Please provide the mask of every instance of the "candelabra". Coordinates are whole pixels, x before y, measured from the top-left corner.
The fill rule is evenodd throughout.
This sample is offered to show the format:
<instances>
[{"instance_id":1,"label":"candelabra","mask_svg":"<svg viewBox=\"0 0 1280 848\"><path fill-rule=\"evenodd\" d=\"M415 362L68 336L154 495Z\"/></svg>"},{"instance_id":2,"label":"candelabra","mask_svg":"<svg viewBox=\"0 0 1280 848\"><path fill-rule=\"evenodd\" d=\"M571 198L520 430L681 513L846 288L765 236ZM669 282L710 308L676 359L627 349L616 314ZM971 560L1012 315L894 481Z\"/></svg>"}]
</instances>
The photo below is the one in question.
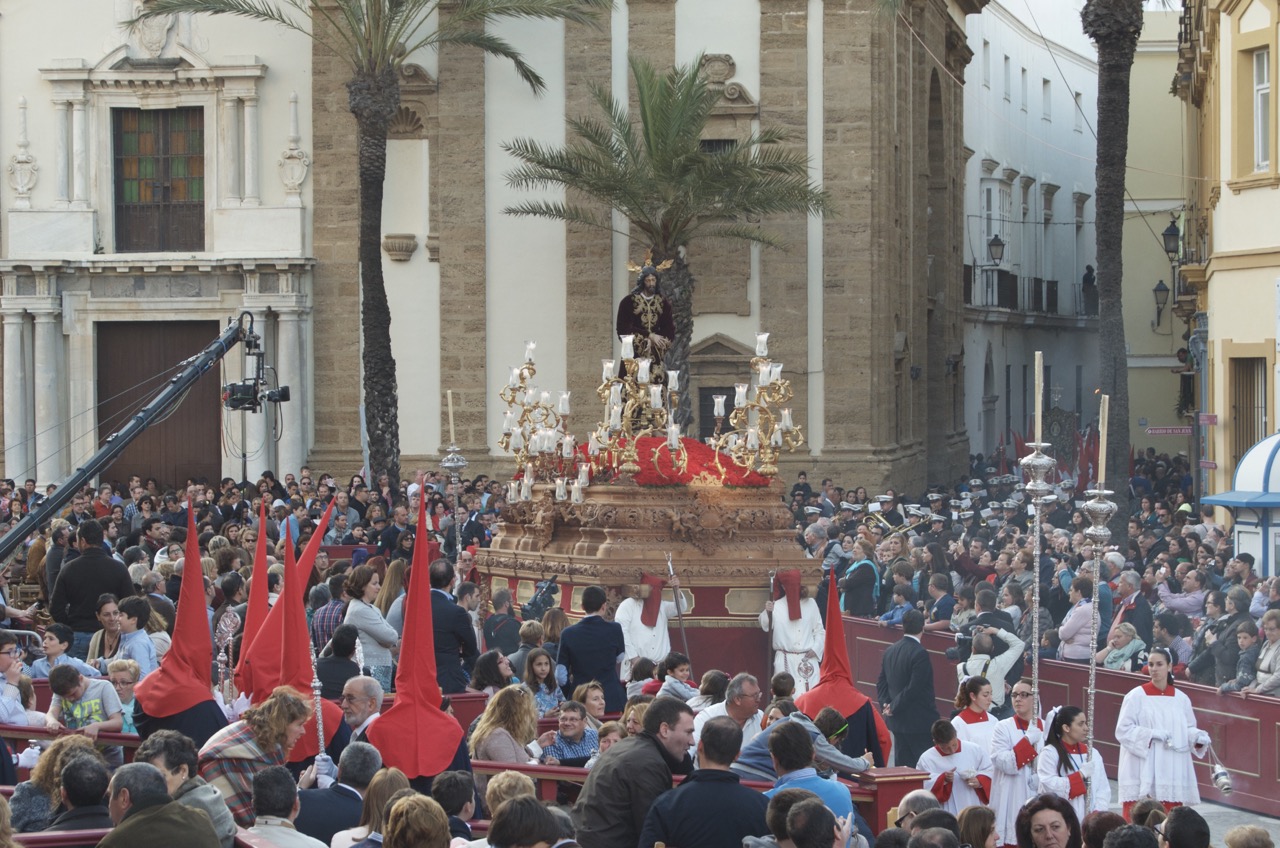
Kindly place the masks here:
<instances>
[{"instance_id":1,"label":"candelabra","mask_svg":"<svg viewBox=\"0 0 1280 848\"><path fill-rule=\"evenodd\" d=\"M518 468L523 470L523 479L508 481L508 502L532 500L532 486L539 479L556 481L556 498L563 500L568 499L567 474L577 468L577 479L573 481L573 501L581 502L581 491L589 483L589 469L577 451L574 436L568 432L570 416L570 391L560 391L557 403L552 403L551 392L540 390L531 382L537 372L534 357L536 343L527 341L523 365L512 369L508 383L499 394L507 404L499 446L513 454ZM447 468L450 455L443 464Z\"/></svg>"},{"instance_id":2,"label":"candelabra","mask_svg":"<svg viewBox=\"0 0 1280 848\"><path fill-rule=\"evenodd\" d=\"M769 359L767 344L769 333L757 333L756 355L750 362L756 384L740 383L735 385L734 409L727 416L731 430L724 432L727 395L713 395L713 412L716 422L715 434L707 440L709 445L727 454L741 467L769 476L777 475L777 460L783 450L792 451L804 443L803 433L793 422L789 403L794 395L791 383L782 377L783 364Z\"/></svg>"},{"instance_id":3,"label":"candelabra","mask_svg":"<svg viewBox=\"0 0 1280 848\"><path fill-rule=\"evenodd\" d=\"M1057 467L1054 459L1043 452L1044 448L1050 447L1049 443L1031 442L1026 445L1033 452L1020 460L1025 485L1024 490L1032 506L1033 570L1038 574L1042 553L1042 538L1045 506L1052 502L1053 486L1047 482L1048 474ZM1029 612L1032 616L1032 638L1028 649L1032 658L1032 675L1033 695L1038 715L1040 707L1039 700L1040 580L1036 579L1032 584L1032 595Z\"/></svg>"},{"instance_id":4,"label":"candelabra","mask_svg":"<svg viewBox=\"0 0 1280 848\"><path fill-rule=\"evenodd\" d=\"M649 358L634 356L634 335L620 336L622 346L621 369L613 359L602 359L602 381L596 393L605 406L605 418L589 436L588 456L599 457L603 454L607 463L618 462L617 467L623 474L634 475L640 471L637 440L642 437L664 435L673 466L682 471L687 465L687 457L680 439L680 426L672 419L672 411L679 405L679 370L666 370L664 383L655 381L655 363Z\"/></svg>"},{"instance_id":5,"label":"candelabra","mask_svg":"<svg viewBox=\"0 0 1280 848\"><path fill-rule=\"evenodd\" d=\"M1083 505L1083 510L1091 525L1084 530L1084 534L1093 546L1094 576L1095 584L1091 605L1091 654L1096 652L1100 627L1100 611L1098 586L1105 576L1102 566L1102 558L1112 535L1108 524L1118 507L1108 498L1114 493L1103 488L1104 484L1100 482L1098 488L1089 490L1085 493L1089 500ZM1088 722L1088 733L1087 746L1090 757L1094 754L1094 717L1097 662L1096 657L1091 656L1089 667L1089 678L1086 711ZM1094 787L1089 783L1089 809L1092 809Z\"/></svg>"}]
</instances>

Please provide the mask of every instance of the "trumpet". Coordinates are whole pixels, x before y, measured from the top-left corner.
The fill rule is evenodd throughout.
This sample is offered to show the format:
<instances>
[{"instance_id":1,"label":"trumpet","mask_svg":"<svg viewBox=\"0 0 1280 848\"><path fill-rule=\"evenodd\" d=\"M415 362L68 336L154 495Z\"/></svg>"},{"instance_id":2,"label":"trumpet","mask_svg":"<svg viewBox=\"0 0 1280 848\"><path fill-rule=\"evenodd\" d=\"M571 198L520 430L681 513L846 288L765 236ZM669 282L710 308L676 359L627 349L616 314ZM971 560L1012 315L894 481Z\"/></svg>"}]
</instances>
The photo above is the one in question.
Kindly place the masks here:
<instances>
[{"instance_id":1,"label":"trumpet","mask_svg":"<svg viewBox=\"0 0 1280 848\"><path fill-rule=\"evenodd\" d=\"M869 519L882 528L885 535L889 535L903 532L910 526L907 521L895 527L879 512L868 513Z\"/></svg>"}]
</instances>

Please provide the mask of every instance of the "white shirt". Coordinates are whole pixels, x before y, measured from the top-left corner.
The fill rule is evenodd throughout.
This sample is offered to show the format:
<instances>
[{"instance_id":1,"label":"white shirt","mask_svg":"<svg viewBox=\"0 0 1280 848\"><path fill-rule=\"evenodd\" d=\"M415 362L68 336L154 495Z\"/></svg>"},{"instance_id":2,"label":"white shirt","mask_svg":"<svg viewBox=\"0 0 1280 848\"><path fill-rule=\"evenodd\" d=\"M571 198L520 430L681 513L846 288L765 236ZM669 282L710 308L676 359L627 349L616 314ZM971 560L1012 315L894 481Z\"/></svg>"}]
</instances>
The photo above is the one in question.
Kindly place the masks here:
<instances>
[{"instance_id":1,"label":"white shirt","mask_svg":"<svg viewBox=\"0 0 1280 848\"><path fill-rule=\"evenodd\" d=\"M697 713L694 720L694 740L690 750L690 756L696 756L696 750L702 729L710 719L728 715L726 702L721 702ZM741 726L743 737L740 749L744 747L760 733L764 715L762 710L758 709Z\"/></svg>"}]
</instances>

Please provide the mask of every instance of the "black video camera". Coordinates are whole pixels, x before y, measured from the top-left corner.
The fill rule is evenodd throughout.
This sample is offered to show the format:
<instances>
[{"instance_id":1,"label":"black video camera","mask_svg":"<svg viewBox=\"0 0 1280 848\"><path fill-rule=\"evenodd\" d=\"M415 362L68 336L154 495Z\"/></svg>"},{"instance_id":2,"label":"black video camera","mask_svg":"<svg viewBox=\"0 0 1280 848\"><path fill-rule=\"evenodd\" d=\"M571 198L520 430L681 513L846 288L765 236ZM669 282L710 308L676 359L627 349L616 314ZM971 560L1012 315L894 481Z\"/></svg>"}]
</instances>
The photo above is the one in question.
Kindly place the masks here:
<instances>
[{"instance_id":1,"label":"black video camera","mask_svg":"<svg viewBox=\"0 0 1280 848\"><path fill-rule=\"evenodd\" d=\"M528 602L521 605L521 616L523 621L540 621L547 610L555 604L555 599L559 592L556 576L552 576L548 579L542 580L535 584L535 592Z\"/></svg>"}]
</instances>

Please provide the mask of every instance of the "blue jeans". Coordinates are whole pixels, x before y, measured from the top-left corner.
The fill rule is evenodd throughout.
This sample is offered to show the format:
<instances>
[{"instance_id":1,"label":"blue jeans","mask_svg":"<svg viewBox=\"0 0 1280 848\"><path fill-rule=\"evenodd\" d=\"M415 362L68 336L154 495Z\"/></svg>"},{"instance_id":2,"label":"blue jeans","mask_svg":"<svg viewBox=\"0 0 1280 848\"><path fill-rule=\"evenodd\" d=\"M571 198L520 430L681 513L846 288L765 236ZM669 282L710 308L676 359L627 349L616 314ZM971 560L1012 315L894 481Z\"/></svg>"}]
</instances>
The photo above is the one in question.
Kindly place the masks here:
<instances>
[{"instance_id":1,"label":"blue jeans","mask_svg":"<svg viewBox=\"0 0 1280 848\"><path fill-rule=\"evenodd\" d=\"M87 660L87 656L93 633L75 632L72 645L68 653L75 658L83 661Z\"/></svg>"}]
</instances>

